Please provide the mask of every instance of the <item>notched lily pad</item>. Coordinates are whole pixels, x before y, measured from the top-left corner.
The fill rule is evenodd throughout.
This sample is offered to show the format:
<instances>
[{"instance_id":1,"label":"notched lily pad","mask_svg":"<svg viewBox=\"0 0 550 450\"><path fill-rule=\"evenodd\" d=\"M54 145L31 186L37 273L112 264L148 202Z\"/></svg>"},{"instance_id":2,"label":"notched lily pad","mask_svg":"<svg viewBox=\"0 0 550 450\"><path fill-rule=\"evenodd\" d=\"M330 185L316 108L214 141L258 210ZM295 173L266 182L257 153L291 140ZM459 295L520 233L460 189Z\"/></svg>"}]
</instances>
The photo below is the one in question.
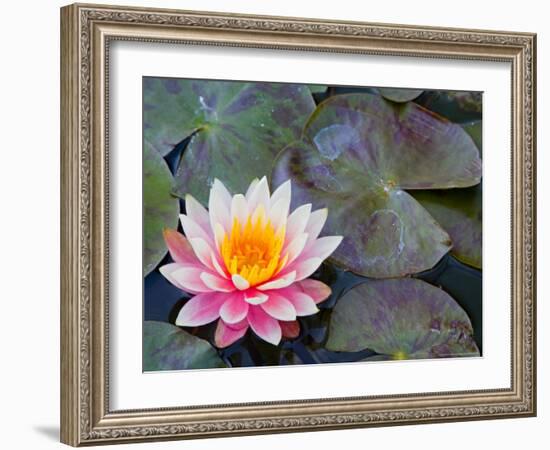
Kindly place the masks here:
<instances>
[{"instance_id":1,"label":"notched lily pad","mask_svg":"<svg viewBox=\"0 0 550 450\"><path fill-rule=\"evenodd\" d=\"M207 203L209 186L217 176L232 192L244 192L251 180L269 173L275 156L283 147L299 137L307 119L316 106L307 85L233 82L226 81L146 78L144 82L144 135L161 154L165 154L181 141L192 135L191 139L184 151L176 175L176 194L181 197L190 193L203 203Z\"/></svg>"},{"instance_id":2,"label":"notched lily pad","mask_svg":"<svg viewBox=\"0 0 550 450\"><path fill-rule=\"evenodd\" d=\"M174 180L166 163L160 154L152 148L149 142L145 140L143 149L144 153L143 164L143 191L144 221L143 225L144 235L143 270L144 276L153 270L163 258L167 251L163 236L163 228L177 228L179 209L179 201L172 194Z\"/></svg>"},{"instance_id":3,"label":"notched lily pad","mask_svg":"<svg viewBox=\"0 0 550 450\"><path fill-rule=\"evenodd\" d=\"M359 274L376 278L396 277L429 269L450 249L451 243L448 235L425 209L403 189L419 189L464 187L480 183L481 165L476 146L469 135L461 128L411 102L404 104L393 104L374 94L350 94L330 98L318 107L305 128L303 138L284 149L276 160L272 176L273 185L277 186L288 179L293 180L293 206L311 202L315 208L328 207L329 213L325 233L345 236L344 240L332 256L333 262Z\"/></svg>"},{"instance_id":4,"label":"notched lily pad","mask_svg":"<svg viewBox=\"0 0 550 450\"><path fill-rule=\"evenodd\" d=\"M420 96L423 92L423 90L416 89L394 88L378 88L378 90L383 97L388 100L398 103L402 103L410 101Z\"/></svg>"},{"instance_id":5,"label":"notched lily pad","mask_svg":"<svg viewBox=\"0 0 550 450\"><path fill-rule=\"evenodd\" d=\"M464 311L452 297L442 290L423 281L411 278L367 281L353 288L339 299L332 313L326 348L333 351L358 351L369 348L381 355L370 360L434 358L443 357L479 356L479 351L472 337L473 331L470 320Z\"/></svg>"},{"instance_id":6,"label":"notched lily pad","mask_svg":"<svg viewBox=\"0 0 550 450\"><path fill-rule=\"evenodd\" d=\"M194 336L179 328L168 323L152 321L145 321L143 332L143 371L198 369L227 367L213 347L206 341Z\"/></svg>"}]
</instances>

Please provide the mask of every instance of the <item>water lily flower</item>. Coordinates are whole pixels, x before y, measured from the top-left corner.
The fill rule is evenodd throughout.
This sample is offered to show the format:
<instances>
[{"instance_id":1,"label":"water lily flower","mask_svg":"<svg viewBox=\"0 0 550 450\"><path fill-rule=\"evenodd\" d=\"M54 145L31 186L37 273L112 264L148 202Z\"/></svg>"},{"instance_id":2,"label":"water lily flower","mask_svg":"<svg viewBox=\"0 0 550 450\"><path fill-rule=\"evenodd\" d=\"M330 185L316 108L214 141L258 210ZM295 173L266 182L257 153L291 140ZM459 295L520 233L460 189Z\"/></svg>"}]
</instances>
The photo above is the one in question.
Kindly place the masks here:
<instances>
[{"instance_id":1,"label":"water lily flower","mask_svg":"<svg viewBox=\"0 0 550 450\"><path fill-rule=\"evenodd\" d=\"M185 199L186 213L179 216L185 236L175 230L166 229L164 235L169 252L174 262L161 267L160 271L166 279L181 290L194 295L180 310L176 320L178 326L200 326L218 320L215 336L215 345L222 348L241 338L250 327L257 336L274 345L278 345L282 337L296 337L300 331L296 316L309 316L319 311L317 305L331 294L330 287L319 281L309 278L341 242L342 236L318 237L327 218L327 209L311 211L311 204L302 205L289 214L291 199L291 180L280 185L271 196L266 177L251 183L245 195L241 194L231 195L222 182L216 179L210 191L208 211L189 194Z\"/></svg>"}]
</instances>

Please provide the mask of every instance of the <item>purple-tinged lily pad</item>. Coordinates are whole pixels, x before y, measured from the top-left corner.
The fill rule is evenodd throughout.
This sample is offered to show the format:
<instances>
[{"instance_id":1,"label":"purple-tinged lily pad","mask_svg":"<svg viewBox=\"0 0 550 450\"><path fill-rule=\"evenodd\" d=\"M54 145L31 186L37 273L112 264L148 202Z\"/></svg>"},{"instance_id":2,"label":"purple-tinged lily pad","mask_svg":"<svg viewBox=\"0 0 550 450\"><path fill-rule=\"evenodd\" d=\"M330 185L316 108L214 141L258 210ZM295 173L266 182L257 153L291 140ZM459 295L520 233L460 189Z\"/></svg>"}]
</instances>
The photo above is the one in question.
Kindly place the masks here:
<instances>
[{"instance_id":1,"label":"purple-tinged lily pad","mask_svg":"<svg viewBox=\"0 0 550 450\"><path fill-rule=\"evenodd\" d=\"M152 148L146 140L143 147L143 199L144 213L143 234L144 238L143 267L144 276L153 270L163 258L167 251L163 235L163 228L176 228L178 223L179 205L178 199L172 195L174 181L168 166L160 154Z\"/></svg>"},{"instance_id":2,"label":"purple-tinged lily pad","mask_svg":"<svg viewBox=\"0 0 550 450\"><path fill-rule=\"evenodd\" d=\"M332 313L326 348L333 351L357 351L369 349L393 359L404 359L473 356L479 356L479 351L472 337L473 331L470 320L465 312L452 297L442 290L421 280L410 278L367 281L353 288L339 299Z\"/></svg>"},{"instance_id":3,"label":"purple-tinged lily pad","mask_svg":"<svg viewBox=\"0 0 550 450\"><path fill-rule=\"evenodd\" d=\"M402 103L407 102L413 100L418 97L423 93L423 90L417 89L393 88L378 88L379 93L386 99L398 103Z\"/></svg>"},{"instance_id":4,"label":"purple-tinged lily pad","mask_svg":"<svg viewBox=\"0 0 550 450\"><path fill-rule=\"evenodd\" d=\"M451 237L453 246L451 253L458 259L464 263L480 269L482 265L482 184L470 188L462 189L411 191L411 195L425 207ZM481 121L476 121L462 126L473 139L481 155L482 149L482 130Z\"/></svg>"},{"instance_id":5,"label":"purple-tinged lily pad","mask_svg":"<svg viewBox=\"0 0 550 450\"><path fill-rule=\"evenodd\" d=\"M179 328L168 323L152 321L145 321L143 332L143 371L198 369L227 367L214 348L207 341L194 336Z\"/></svg>"},{"instance_id":6,"label":"purple-tinged lily pad","mask_svg":"<svg viewBox=\"0 0 550 450\"><path fill-rule=\"evenodd\" d=\"M232 192L244 192L253 178L269 175L274 158L283 147L299 137L307 119L316 106L311 93L307 85L259 83L249 83L225 81L148 78L144 82L144 135L161 154L169 152L183 139L192 136L182 155L176 175L175 193L180 197L191 194L203 203L207 203L210 186L215 178L220 178Z\"/></svg>"},{"instance_id":7,"label":"purple-tinged lily pad","mask_svg":"<svg viewBox=\"0 0 550 450\"><path fill-rule=\"evenodd\" d=\"M419 272L433 267L451 247L449 236L425 209L404 190L419 189L465 187L480 183L481 165L476 146L469 135L461 128L413 103L397 104L386 101L378 95L364 94L350 94L332 97L319 106L307 124L302 140L290 144L277 158L272 175L273 186L277 186L288 179L292 180L292 196L294 206L312 202L314 209L327 207L329 211L325 233L345 236L344 240L331 257L336 264L362 275L377 278L390 278Z\"/></svg>"}]
</instances>

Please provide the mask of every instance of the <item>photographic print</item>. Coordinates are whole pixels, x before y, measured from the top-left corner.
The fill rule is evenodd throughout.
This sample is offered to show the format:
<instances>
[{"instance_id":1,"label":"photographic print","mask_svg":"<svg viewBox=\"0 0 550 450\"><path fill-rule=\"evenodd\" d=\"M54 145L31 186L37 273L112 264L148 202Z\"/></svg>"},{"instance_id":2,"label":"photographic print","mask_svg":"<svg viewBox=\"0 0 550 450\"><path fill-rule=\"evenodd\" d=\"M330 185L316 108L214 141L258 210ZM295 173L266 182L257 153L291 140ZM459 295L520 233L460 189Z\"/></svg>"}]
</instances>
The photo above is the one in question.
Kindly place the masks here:
<instances>
[{"instance_id":1,"label":"photographic print","mask_svg":"<svg viewBox=\"0 0 550 450\"><path fill-rule=\"evenodd\" d=\"M446 90L335 86L259 82L143 77L143 371L151 371L465 357L482 355L482 93Z\"/></svg>"}]
</instances>

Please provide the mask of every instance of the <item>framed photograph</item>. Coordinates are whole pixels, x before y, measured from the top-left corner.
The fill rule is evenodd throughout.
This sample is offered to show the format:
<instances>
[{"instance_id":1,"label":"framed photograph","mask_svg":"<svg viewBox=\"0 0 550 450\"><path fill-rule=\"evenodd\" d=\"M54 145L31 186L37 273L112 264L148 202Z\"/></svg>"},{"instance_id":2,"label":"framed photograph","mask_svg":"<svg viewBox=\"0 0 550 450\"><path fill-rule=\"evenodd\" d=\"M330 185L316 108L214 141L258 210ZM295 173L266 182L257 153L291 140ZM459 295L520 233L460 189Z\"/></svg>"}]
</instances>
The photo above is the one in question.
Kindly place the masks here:
<instances>
[{"instance_id":1,"label":"framed photograph","mask_svg":"<svg viewBox=\"0 0 550 450\"><path fill-rule=\"evenodd\" d=\"M69 445L83 445L528 416L536 415L535 282L535 139L536 35L528 33L456 29L75 4L61 9L62 166L61 441Z\"/></svg>"}]
</instances>

